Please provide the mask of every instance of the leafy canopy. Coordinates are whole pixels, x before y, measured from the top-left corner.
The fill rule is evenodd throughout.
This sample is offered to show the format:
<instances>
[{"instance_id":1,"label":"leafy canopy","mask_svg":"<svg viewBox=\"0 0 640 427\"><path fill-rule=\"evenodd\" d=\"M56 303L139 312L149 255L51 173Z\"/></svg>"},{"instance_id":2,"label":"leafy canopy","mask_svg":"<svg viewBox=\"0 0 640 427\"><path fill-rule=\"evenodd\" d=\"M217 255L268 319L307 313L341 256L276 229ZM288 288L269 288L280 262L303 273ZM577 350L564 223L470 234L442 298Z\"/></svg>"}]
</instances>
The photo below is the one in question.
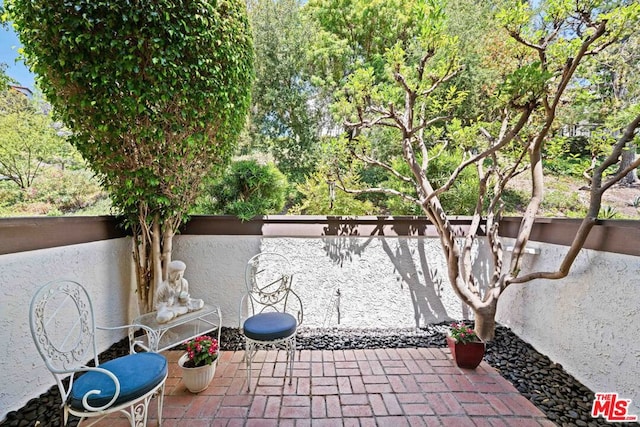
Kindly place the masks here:
<instances>
[{"instance_id":1,"label":"leafy canopy","mask_svg":"<svg viewBox=\"0 0 640 427\"><path fill-rule=\"evenodd\" d=\"M251 148L260 149L271 154L279 169L293 182L301 182L313 171L318 155L318 129L322 107L315 98L316 94L306 70L305 58L312 31L302 20L300 12L300 0L249 0L247 3L254 36L255 56L255 79L252 92L251 116L248 128Z\"/></svg>"},{"instance_id":2,"label":"leafy canopy","mask_svg":"<svg viewBox=\"0 0 640 427\"><path fill-rule=\"evenodd\" d=\"M206 200L201 203L200 209L209 214L232 214L243 220L249 220L258 215L276 214L281 212L284 207L287 194L288 182L284 174L271 164L261 165L255 160L238 160L229 166L222 177L207 186L205 192Z\"/></svg>"},{"instance_id":3,"label":"leafy canopy","mask_svg":"<svg viewBox=\"0 0 640 427\"><path fill-rule=\"evenodd\" d=\"M39 85L59 116L73 133L72 142L101 176L117 207L136 218L140 209L150 212L162 219L183 217L195 199L200 182L215 163L224 164L231 153L237 135L242 127L249 100L249 89L253 75L251 35L242 0L198 0L186 2L167 0L137 2L81 0L65 2L10 0L6 8L18 29L29 66L40 76Z\"/></svg>"},{"instance_id":4,"label":"leafy canopy","mask_svg":"<svg viewBox=\"0 0 640 427\"><path fill-rule=\"evenodd\" d=\"M24 190L30 187L41 172L44 165L53 163L63 146L67 145L66 141L58 135L48 114L43 111L43 106L35 101L31 101L22 93L13 89L0 90L0 174L8 178Z\"/></svg>"}]
</instances>

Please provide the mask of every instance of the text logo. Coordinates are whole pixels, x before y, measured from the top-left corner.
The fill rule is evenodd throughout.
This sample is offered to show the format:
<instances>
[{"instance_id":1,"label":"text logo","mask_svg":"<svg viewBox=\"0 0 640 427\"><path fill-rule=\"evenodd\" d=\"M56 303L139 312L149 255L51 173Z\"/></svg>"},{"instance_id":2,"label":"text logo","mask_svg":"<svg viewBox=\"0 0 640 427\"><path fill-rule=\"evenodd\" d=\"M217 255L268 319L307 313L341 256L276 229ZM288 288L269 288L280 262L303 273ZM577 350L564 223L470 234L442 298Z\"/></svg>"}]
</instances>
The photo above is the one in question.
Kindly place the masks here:
<instances>
[{"instance_id":1,"label":"text logo","mask_svg":"<svg viewBox=\"0 0 640 427\"><path fill-rule=\"evenodd\" d=\"M619 398L617 393L596 393L591 412L591 417L596 418L602 416L607 422L634 422L638 420L637 415L632 415L628 414L628 411L631 400Z\"/></svg>"}]
</instances>

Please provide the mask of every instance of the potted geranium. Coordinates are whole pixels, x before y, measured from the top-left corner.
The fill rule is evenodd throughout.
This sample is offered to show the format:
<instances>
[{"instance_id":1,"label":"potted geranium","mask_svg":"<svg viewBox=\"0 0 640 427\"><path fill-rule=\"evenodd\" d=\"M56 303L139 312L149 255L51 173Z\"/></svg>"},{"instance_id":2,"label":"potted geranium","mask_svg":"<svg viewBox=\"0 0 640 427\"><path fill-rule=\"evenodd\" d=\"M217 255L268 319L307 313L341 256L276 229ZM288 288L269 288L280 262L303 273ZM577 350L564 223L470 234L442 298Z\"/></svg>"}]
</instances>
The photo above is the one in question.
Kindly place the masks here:
<instances>
[{"instance_id":1,"label":"potted geranium","mask_svg":"<svg viewBox=\"0 0 640 427\"><path fill-rule=\"evenodd\" d=\"M187 352L178 359L178 364L182 368L183 376L183 380L186 386L191 392L196 393L202 391L207 388L214 376L219 353L219 347L217 339L204 335L185 342Z\"/></svg>"},{"instance_id":2,"label":"potted geranium","mask_svg":"<svg viewBox=\"0 0 640 427\"><path fill-rule=\"evenodd\" d=\"M485 351L485 343L480 339L472 328L463 323L452 323L446 339L452 355L458 366L462 368L475 369L482 361Z\"/></svg>"}]
</instances>

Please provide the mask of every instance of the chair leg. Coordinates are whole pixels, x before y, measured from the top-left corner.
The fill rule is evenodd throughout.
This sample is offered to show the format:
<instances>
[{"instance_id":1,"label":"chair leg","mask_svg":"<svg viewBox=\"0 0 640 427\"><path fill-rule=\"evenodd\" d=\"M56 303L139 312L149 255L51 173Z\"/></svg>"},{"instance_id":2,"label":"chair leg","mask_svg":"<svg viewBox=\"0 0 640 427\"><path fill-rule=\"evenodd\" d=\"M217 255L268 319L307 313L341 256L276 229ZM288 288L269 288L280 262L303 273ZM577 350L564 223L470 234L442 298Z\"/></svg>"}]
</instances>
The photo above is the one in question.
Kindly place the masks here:
<instances>
[{"instance_id":1,"label":"chair leg","mask_svg":"<svg viewBox=\"0 0 640 427\"><path fill-rule=\"evenodd\" d=\"M158 390L158 394L159 393L157 397L158 401L158 413L157 417L158 421L158 427L162 427L162 415L164 396L165 384L163 383L162 387Z\"/></svg>"},{"instance_id":2,"label":"chair leg","mask_svg":"<svg viewBox=\"0 0 640 427\"><path fill-rule=\"evenodd\" d=\"M290 386L292 384L293 370L295 358L296 344L296 340L294 335L290 348L290 355L291 361L290 359L289 374L289 382Z\"/></svg>"},{"instance_id":3,"label":"chair leg","mask_svg":"<svg viewBox=\"0 0 640 427\"><path fill-rule=\"evenodd\" d=\"M152 396L147 396L147 397L135 404L130 407L130 419L131 427L142 426L146 426L148 418L148 409L151 397Z\"/></svg>"},{"instance_id":4,"label":"chair leg","mask_svg":"<svg viewBox=\"0 0 640 427\"><path fill-rule=\"evenodd\" d=\"M251 369L252 362L254 349L254 346L247 342L245 348L245 358L247 374L247 391L250 392L250 388L252 376Z\"/></svg>"}]
</instances>

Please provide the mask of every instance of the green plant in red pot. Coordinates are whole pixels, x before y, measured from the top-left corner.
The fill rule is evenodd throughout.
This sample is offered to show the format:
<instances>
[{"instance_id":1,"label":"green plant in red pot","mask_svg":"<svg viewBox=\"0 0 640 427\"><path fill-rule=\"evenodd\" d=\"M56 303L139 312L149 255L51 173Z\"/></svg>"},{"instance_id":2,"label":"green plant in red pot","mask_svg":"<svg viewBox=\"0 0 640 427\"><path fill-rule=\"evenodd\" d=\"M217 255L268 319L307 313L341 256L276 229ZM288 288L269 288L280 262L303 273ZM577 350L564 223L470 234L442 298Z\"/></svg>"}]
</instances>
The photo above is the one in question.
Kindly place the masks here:
<instances>
[{"instance_id":1,"label":"green plant in red pot","mask_svg":"<svg viewBox=\"0 0 640 427\"><path fill-rule=\"evenodd\" d=\"M453 358L456 362L457 366L461 368L474 369L480 364L484 356L485 350L485 344L477 335L474 330L463 322L458 323L452 323L446 339Z\"/></svg>"}]
</instances>

